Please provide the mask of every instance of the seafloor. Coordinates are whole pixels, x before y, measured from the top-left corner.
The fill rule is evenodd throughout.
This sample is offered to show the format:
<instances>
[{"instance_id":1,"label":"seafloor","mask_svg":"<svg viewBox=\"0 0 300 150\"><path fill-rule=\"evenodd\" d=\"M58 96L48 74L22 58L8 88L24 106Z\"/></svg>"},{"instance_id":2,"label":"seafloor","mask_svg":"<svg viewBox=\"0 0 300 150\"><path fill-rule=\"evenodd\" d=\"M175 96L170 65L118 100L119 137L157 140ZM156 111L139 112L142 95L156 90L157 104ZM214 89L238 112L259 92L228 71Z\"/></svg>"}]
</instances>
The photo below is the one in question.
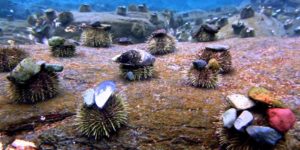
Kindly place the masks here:
<instances>
[{"instance_id":1,"label":"seafloor","mask_svg":"<svg viewBox=\"0 0 300 150\"><path fill-rule=\"evenodd\" d=\"M188 85L186 74L198 52L210 43L178 43L176 53L158 57L155 66L157 73L155 78L147 81L137 82L126 82L120 78L118 65L111 60L113 56L134 48L146 49L146 45L142 44L126 46L120 46L114 45L110 48L99 48L77 47L77 57L71 58L55 58L50 55L49 47L42 45L31 45L21 46L35 58L64 65L65 69L60 75L62 88L61 93L57 98L34 105L20 105L14 104L6 97L5 88L8 84L5 73L0 73L0 116L1 120L0 127L0 144L7 145L17 138L34 142L42 149L197 149L218 149L219 145L215 133L214 125L215 117L226 103L225 99L226 95L234 93L245 94L253 86L263 86L275 93L281 99L296 113L298 121L294 129L290 131L292 136L293 149L300 148L300 38L277 38L250 38L244 39L236 38L213 42L230 45L235 70L232 74L225 75L217 88L209 90L194 88ZM105 80L116 80L118 87L118 92L129 104L129 125L121 129L118 134L111 137L97 142L81 136L75 131L74 124L76 109L82 102L81 94L88 88L93 87ZM42 115L47 118L41 120Z\"/></svg>"}]
</instances>

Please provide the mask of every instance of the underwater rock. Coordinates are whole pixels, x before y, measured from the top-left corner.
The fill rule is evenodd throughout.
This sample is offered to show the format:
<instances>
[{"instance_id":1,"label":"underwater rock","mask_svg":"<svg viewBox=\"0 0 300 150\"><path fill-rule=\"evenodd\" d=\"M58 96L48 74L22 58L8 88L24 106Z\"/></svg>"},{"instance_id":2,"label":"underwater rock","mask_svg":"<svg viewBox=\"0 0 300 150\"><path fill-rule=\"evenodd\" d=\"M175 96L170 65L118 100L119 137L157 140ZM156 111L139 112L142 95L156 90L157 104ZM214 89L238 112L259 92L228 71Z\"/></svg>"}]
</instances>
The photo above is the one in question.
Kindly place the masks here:
<instances>
[{"instance_id":1,"label":"underwater rock","mask_svg":"<svg viewBox=\"0 0 300 150\"><path fill-rule=\"evenodd\" d=\"M48 71L51 72L62 72L64 68L62 65L54 64L45 64L44 68Z\"/></svg>"},{"instance_id":2,"label":"underwater rock","mask_svg":"<svg viewBox=\"0 0 300 150\"><path fill-rule=\"evenodd\" d=\"M60 22L62 26L67 26L73 22L74 21L74 17L72 12L71 12L65 11L67 12L61 12L58 16L58 22Z\"/></svg>"},{"instance_id":3,"label":"underwater rock","mask_svg":"<svg viewBox=\"0 0 300 150\"><path fill-rule=\"evenodd\" d=\"M280 107L284 107L284 105L282 101L275 99L274 95L269 91L266 89L262 87L255 87L251 88L248 92L248 96L252 99L258 102L260 102L271 106Z\"/></svg>"},{"instance_id":4,"label":"underwater rock","mask_svg":"<svg viewBox=\"0 0 300 150\"><path fill-rule=\"evenodd\" d=\"M132 81L136 78L135 77L133 73L134 72L129 71L128 73L127 71L126 78L127 80Z\"/></svg>"},{"instance_id":5,"label":"underwater rock","mask_svg":"<svg viewBox=\"0 0 300 150\"><path fill-rule=\"evenodd\" d=\"M234 34L239 35L241 31L245 28L246 28L246 26L243 22L239 21L237 21L233 23L232 26L234 33Z\"/></svg>"},{"instance_id":6,"label":"underwater rock","mask_svg":"<svg viewBox=\"0 0 300 150\"><path fill-rule=\"evenodd\" d=\"M263 14L264 14L269 17L271 17L273 14L273 9L270 5L269 7L264 7L263 10Z\"/></svg>"},{"instance_id":7,"label":"underwater rock","mask_svg":"<svg viewBox=\"0 0 300 150\"><path fill-rule=\"evenodd\" d=\"M272 127L278 131L282 133L285 133L289 131L294 125L296 121L296 118L294 114L290 109L282 108L271 108L267 111L269 123L271 127Z\"/></svg>"},{"instance_id":8,"label":"underwater rock","mask_svg":"<svg viewBox=\"0 0 300 150\"><path fill-rule=\"evenodd\" d=\"M142 5L138 5L138 11L141 12L145 13L148 12L148 8L146 4L140 4Z\"/></svg>"},{"instance_id":9,"label":"underwater rock","mask_svg":"<svg viewBox=\"0 0 300 150\"><path fill-rule=\"evenodd\" d=\"M32 142L22 140L18 139L17 139L13 141L11 145L13 148L10 148L13 150L15 148L17 150L21 149L28 150L38 150L37 146Z\"/></svg>"},{"instance_id":10,"label":"underwater rock","mask_svg":"<svg viewBox=\"0 0 300 150\"><path fill-rule=\"evenodd\" d=\"M300 35L300 26L299 26L295 28L294 31L295 35Z\"/></svg>"},{"instance_id":11,"label":"underwater rock","mask_svg":"<svg viewBox=\"0 0 300 150\"><path fill-rule=\"evenodd\" d=\"M79 12L91 12L92 10L91 11L91 6L87 4L82 4L81 6L80 4Z\"/></svg>"},{"instance_id":12,"label":"underwater rock","mask_svg":"<svg viewBox=\"0 0 300 150\"><path fill-rule=\"evenodd\" d=\"M242 112L238 117L234 123L234 125L235 129L241 132L243 132L246 127L250 125L252 122L254 118L251 112L250 112L246 110Z\"/></svg>"},{"instance_id":13,"label":"underwater rock","mask_svg":"<svg viewBox=\"0 0 300 150\"><path fill-rule=\"evenodd\" d=\"M204 60L197 60L193 62L193 66L198 70L202 70L207 66L207 62Z\"/></svg>"},{"instance_id":14,"label":"underwater rock","mask_svg":"<svg viewBox=\"0 0 300 150\"><path fill-rule=\"evenodd\" d=\"M52 9L48 9L43 13L45 13L45 17L48 22L51 23L57 18L56 11Z\"/></svg>"},{"instance_id":15,"label":"underwater rock","mask_svg":"<svg viewBox=\"0 0 300 150\"><path fill-rule=\"evenodd\" d=\"M23 59L27 57L27 53L22 49L18 47L5 47L1 46L0 49L0 72L8 72L13 70Z\"/></svg>"},{"instance_id":16,"label":"underwater rock","mask_svg":"<svg viewBox=\"0 0 300 150\"><path fill-rule=\"evenodd\" d=\"M292 19L289 19L285 21L284 24L284 29L286 29L286 30L292 27L294 22Z\"/></svg>"},{"instance_id":17,"label":"underwater rock","mask_svg":"<svg viewBox=\"0 0 300 150\"><path fill-rule=\"evenodd\" d=\"M138 6L134 4L130 4L129 6L128 4L128 11L134 12L138 11Z\"/></svg>"},{"instance_id":18,"label":"underwater rock","mask_svg":"<svg viewBox=\"0 0 300 150\"><path fill-rule=\"evenodd\" d=\"M248 126L246 130L250 137L256 141L260 143L274 145L272 146L276 145L279 140L282 139L282 135L275 130L269 127L263 126Z\"/></svg>"},{"instance_id":19,"label":"underwater rock","mask_svg":"<svg viewBox=\"0 0 300 150\"><path fill-rule=\"evenodd\" d=\"M112 95L116 90L116 86L115 82L111 81L105 81L101 83L95 88L95 102L97 106L101 109L105 106L106 103Z\"/></svg>"},{"instance_id":20,"label":"underwater rock","mask_svg":"<svg viewBox=\"0 0 300 150\"><path fill-rule=\"evenodd\" d=\"M188 82L193 86L201 88L215 88L217 85L219 81L219 76L220 66L217 60L215 59L211 59L207 64L204 69L200 70L199 70L195 67L194 62L188 73ZM200 67L205 63L203 62L199 63ZM198 65L197 63L196 66Z\"/></svg>"},{"instance_id":21,"label":"underwater rock","mask_svg":"<svg viewBox=\"0 0 300 150\"><path fill-rule=\"evenodd\" d=\"M227 45L213 44L215 45L209 45L205 47L206 50L210 50L214 52L222 52L226 51L230 49L231 48Z\"/></svg>"},{"instance_id":22,"label":"underwater rock","mask_svg":"<svg viewBox=\"0 0 300 150\"><path fill-rule=\"evenodd\" d=\"M161 30L154 31L150 37L149 38L147 42L147 48L149 52L153 55L161 55L171 53L175 51L176 49L176 42L174 37L168 34L167 35L167 31L163 29L159 29Z\"/></svg>"},{"instance_id":23,"label":"underwater rock","mask_svg":"<svg viewBox=\"0 0 300 150\"><path fill-rule=\"evenodd\" d=\"M14 70L10 73L9 78L13 81L17 83L22 84L23 84L27 81L33 76L37 74L41 71L41 66L37 64L34 60L30 58L27 58L23 60L13 69Z\"/></svg>"},{"instance_id":24,"label":"underwater rock","mask_svg":"<svg viewBox=\"0 0 300 150\"><path fill-rule=\"evenodd\" d=\"M254 17L255 13L255 12L251 6L249 5L250 6L246 6L246 7L242 9L240 16L241 19L245 19L249 18Z\"/></svg>"},{"instance_id":25,"label":"underwater rock","mask_svg":"<svg viewBox=\"0 0 300 150\"><path fill-rule=\"evenodd\" d=\"M219 19L218 19L217 23L220 28L226 26L229 22L228 17L223 17Z\"/></svg>"},{"instance_id":26,"label":"underwater rock","mask_svg":"<svg viewBox=\"0 0 300 150\"><path fill-rule=\"evenodd\" d=\"M126 6L118 6L116 12L117 15L126 16L127 14L127 10Z\"/></svg>"},{"instance_id":27,"label":"underwater rock","mask_svg":"<svg viewBox=\"0 0 300 150\"><path fill-rule=\"evenodd\" d=\"M218 34L219 28L217 26L209 24L203 24L205 25L201 25L199 29L197 30L196 35L195 33L193 37L196 41L201 42L206 42L213 41L217 39L216 34L217 32Z\"/></svg>"},{"instance_id":28,"label":"underwater rock","mask_svg":"<svg viewBox=\"0 0 300 150\"><path fill-rule=\"evenodd\" d=\"M130 38L126 37L122 37L117 39L117 43L121 45L128 45L133 44L132 40Z\"/></svg>"},{"instance_id":29,"label":"underwater rock","mask_svg":"<svg viewBox=\"0 0 300 150\"><path fill-rule=\"evenodd\" d=\"M82 97L83 97L84 104L88 107L91 107L94 103L95 105L95 90L93 89L89 89L84 92Z\"/></svg>"},{"instance_id":30,"label":"underwater rock","mask_svg":"<svg viewBox=\"0 0 300 150\"><path fill-rule=\"evenodd\" d=\"M255 32L254 28L247 27L243 29L240 33L240 35L242 38L255 37Z\"/></svg>"},{"instance_id":31,"label":"underwater rock","mask_svg":"<svg viewBox=\"0 0 300 150\"><path fill-rule=\"evenodd\" d=\"M227 101L234 107L239 110L245 110L253 107L254 105L255 107L255 103L247 97L243 95L239 94L231 94L233 95L228 95L226 98Z\"/></svg>"},{"instance_id":32,"label":"underwater rock","mask_svg":"<svg viewBox=\"0 0 300 150\"><path fill-rule=\"evenodd\" d=\"M223 116L222 114L223 126L229 129L233 126L235 121L237 118L237 110L233 108L230 109L224 112Z\"/></svg>"}]
</instances>

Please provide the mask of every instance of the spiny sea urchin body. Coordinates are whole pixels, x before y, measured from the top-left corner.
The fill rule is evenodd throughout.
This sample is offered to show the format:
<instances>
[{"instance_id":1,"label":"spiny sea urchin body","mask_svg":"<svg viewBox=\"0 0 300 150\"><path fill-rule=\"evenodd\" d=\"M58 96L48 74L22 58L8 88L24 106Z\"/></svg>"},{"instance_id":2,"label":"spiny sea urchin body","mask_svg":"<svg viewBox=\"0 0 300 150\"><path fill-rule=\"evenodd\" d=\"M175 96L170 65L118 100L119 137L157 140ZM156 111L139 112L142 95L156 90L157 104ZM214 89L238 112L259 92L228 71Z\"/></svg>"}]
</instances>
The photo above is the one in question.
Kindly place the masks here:
<instances>
[{"instance_id":1,"label":"spiny sea urchin body","mask_svg":"<svg viewBox=\"0 0 300 150\"><path fill-rule=\"evenodd\" d=\"M59 37L51 37L53 38L49 39L49 44L51 51L51 52L54 57L71 57L75 55L76 50L76 46L70 42L68 42L68 40L63 39L65 38Z\"/></svg>"},{"instance_id":2,"label":"spiny sea urchin body","mask_svg":"<svg viewBox=\"0 0 300 150\"><path fill-rule=\"evenodd\" d=\"M25 51L20 48L16 47L0 47L0 72L8 72L12 70L18 65L18 63L22 61L27 55Z\"/></svg>"},{"instance_id":3,"label":"spiny sea urchin body","mask_svg":"<svg viewBox=\"0 0 300 150\"><path fill-rule=\"evenodd\" d=\"M96 47L109 47L112 43L112 36L110 32L104 28L100 27L86 27L83 32L82 35L82 41L85 46Z\"/></svg>"},{"instance_id":4,"label":"spiny sea urchin body","mask_svg":"<svg viewBox=\"0 0 300 150\"><path fill-rule=\"evenodd\" d=\"M217 38L216 34L218 33L219 29L219 28L213 25L205 24L203 25L198 29L196 33L193 37L197 42L204 42L215 41Z\"/></svg>"},{"instance_id":5,"label":"spiny sea urchin body","mask_svg":"<svg viewBox=\"0 0 300 150\"><path fill-rule=\"evenodd\" d=\"M109 99L105 105L106 106L102 109L101 109L95 104L89 107L85 105L82 105L78 111L76 117L76 125L78 130L84 135L88 137L92 137L96 139L100 139L104 137L110 137L112 133L116 132L118 129L127 123L127 116L128 118L127 109L127 103L121 99L122 98L114 94L109 98Z\"/></svg>"},{"instance_id":6,"label":"spiny sea urchin body","mask_svg":"<svg viewBox=\"0 0 300 150\"><path fill-rule=\"evenodd\" d=\"M143 80L144 80L152 78L154 75L154 67L153 65L143 66L136 66L124 65L120 65L120 69L122 77L124 77L126 79L133 81L138 80L136 81ZM132 77L130 77L127 75L131 73L130 72L132 73Z\"/></svg>"},{"instance_id":7,"label":"spiny sea urchin body","mask_svg":"<svg viewBox=\"0 0 300 150\"><path fill-rule=\"evenodd\" d=\"M221 68L220 73L224 73L223 74L231 72L233 70L232 63L232 57L229 50L228 51L229 47L225 49L225 46L221 47L222 46L216 45L219 47L217 47L214 45L212 46L208 46L203 50L202 51L200 55L199 54L199 59L204 59L202 60L209 61L211 59L216 59L220 65ZM220 50L220 52L217 48L223 48L223 50ZM214 46L214 51L213 49Z\"/></svg>"},{"instance_id":8,"label":"spiny sea urchin body","mask_svg":"<svg viewBox=\"0 0 300 150\"><path fill-rule=\"evenodd\" d=\"M159 30L155 32L154 32L150 38L149 39L147 43L148 43L148 50L151 54L156 55L161 55L174 52L176 48L176 42L174 38L170 35L167 34L165 30L163 31L159 31Z\"/></svg>"},{"instance_id":9,"label":"spiny sea urchin body","mask_svg":"<svg viewBox=\"0 0 300 150\"><path fill-rule=\"evenodd\" d=\"M239 132L236 130L232 128L230 129L223 127L222 114L224 114L225 109L221 109L219 116L215 117L217 118L217 122L214 123L216 130L216 135L218 136L219 142L221 146L221 149L232 150L288 150L289 148L289 143L288 139L290 135L286 134L283 139L282 139L274 146L256 142L255 140L245 133ZM256 118L252 124L267 125L268 125L268 120L267 122L266 118L261 111L262 110L254 110L252 112L255 117Z\"/></svg>"},{"instance_id":10,"label":"spiny sea urchin body","mask_svg":"<svg viewBox=\"0 0 300 150\"><path fill-rule=\"evenodd\" d=\"M188 73L188 77L189 83L193 86L203 88L215 88L217 85L219 81L220 77L218 74L219 74L219 65L215 59L212 59L207 65L205 60L200 60L193 62L193 66L190 69Z\"/></svg>"},{"instance_id":11,"label":"spiny sea urchin body","mask_svg":"<svg viewBox=\"0 0 300 150\"><path fill-rule=\"evenodd\" d=\"M50 72L45 70L41 70L40 72L32 77L24 84L19 84L15 82L11 81L10 82L8 87L8 91L10 99L11 99L18 103L28 103L30 104L35 103L49 99L55 97L59 92L59 84L58 75L54 72Z\"/></svg>"}]
</instances>

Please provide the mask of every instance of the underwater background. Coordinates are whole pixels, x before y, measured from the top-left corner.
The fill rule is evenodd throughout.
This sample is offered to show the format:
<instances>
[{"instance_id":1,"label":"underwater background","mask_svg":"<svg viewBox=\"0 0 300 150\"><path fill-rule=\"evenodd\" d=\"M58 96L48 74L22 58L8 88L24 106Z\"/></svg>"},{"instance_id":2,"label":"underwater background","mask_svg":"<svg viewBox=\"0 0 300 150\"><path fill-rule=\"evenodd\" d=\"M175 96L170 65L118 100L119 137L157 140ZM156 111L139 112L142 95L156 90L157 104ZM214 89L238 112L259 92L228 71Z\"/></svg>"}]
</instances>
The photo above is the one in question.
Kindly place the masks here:
<instances>
[{"instance_id":1,"label":"underwater background","mask_svg":"<svg viewBox=\"0 0 300 150\"><path fill-rule=\"evenodd\" d=\"M108 150L112 149L123 150L276 150L300 150L300 0L0 0L0 150L87 150L91 149Z\"/></svg>"}]
</instances>

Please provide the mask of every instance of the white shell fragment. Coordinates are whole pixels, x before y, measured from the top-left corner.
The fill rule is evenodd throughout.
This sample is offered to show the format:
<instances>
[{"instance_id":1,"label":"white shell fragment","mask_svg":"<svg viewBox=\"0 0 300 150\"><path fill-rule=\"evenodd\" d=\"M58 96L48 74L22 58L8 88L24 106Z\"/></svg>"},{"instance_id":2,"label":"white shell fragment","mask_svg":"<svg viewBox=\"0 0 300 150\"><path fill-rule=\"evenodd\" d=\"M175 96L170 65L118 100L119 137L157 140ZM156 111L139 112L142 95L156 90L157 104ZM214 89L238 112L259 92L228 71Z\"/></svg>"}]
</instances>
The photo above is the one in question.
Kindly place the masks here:
<instances>
[{"instance_id":1,"label":"white shell fragment","mask_svg":"<svg viewBox=\"0 0 300 150\"><path fill-rule=\"evenodd\" d=\"M95 93L94 89L90 89L86 90L83 94L83 96L84 104L89 107L93 105L95 102Z\"/></svg>"},{"instance_id":2,"label":"white shell fragment","mask_svg":"<svg viewBox=\"0 0 300 150\"><path fill-rule=\"evenodd\" d=\"M105 81L101 83L95 88L95 102L97 106L101 109L102 109L109 99L111 95L115 92L116 88L116 86L115 82L111 81Z\"/></svg>"}]
</instances>

